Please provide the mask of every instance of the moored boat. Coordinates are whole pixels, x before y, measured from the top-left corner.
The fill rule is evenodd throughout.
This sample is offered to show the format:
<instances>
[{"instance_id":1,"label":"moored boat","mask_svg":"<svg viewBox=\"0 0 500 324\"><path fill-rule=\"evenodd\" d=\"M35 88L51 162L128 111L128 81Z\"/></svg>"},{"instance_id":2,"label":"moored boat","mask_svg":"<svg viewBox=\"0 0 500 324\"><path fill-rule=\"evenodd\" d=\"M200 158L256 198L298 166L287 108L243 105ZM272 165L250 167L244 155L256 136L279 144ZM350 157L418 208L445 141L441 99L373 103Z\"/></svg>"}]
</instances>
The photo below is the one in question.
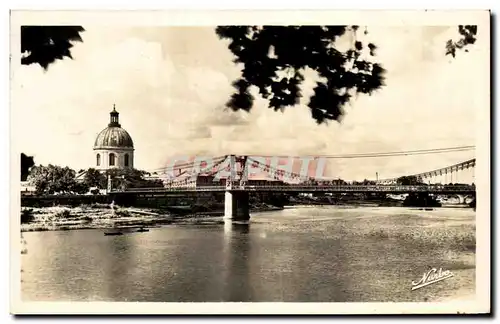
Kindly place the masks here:
<instances>
[{"instance_id":1,"label":"moored boat","mask_svg":"<svg viewBox=\"0 0 500 324\"><path fill-rule=\"evenodd\" d=\"M112 236L123 235L123 233L121 232L104 232L104 235L107 236Z\"/></svg>"}]
</instances>

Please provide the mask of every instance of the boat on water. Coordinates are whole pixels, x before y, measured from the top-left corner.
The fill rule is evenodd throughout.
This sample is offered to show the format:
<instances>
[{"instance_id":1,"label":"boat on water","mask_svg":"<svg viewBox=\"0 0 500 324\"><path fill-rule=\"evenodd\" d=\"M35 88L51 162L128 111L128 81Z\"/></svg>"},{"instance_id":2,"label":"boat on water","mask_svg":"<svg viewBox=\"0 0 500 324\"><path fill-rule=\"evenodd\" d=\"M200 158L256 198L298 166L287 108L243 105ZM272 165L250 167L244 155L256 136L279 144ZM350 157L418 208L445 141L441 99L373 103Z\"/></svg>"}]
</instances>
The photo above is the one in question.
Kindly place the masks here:
<instances>
[{"instance_id":1,"label":"boat on water","mask_svg":"<svg viewBox=\"0 0 500 324\"><path fill-rule=\"evenodd\" d=\"M104 232L104 235L107 236L112 236L123 235L123 233L121 232Z\"/></svg>"},{"instance_id":2,"label":"boat on water","mask_svg":"<svg viewBox=\"0 0 500 324\"><path fill-rule=\"evenodd\" d=\"M149 232L149 229L145 228L141 228L143 227L139 228L136 232Z\"/></svg>"}]
</instances>

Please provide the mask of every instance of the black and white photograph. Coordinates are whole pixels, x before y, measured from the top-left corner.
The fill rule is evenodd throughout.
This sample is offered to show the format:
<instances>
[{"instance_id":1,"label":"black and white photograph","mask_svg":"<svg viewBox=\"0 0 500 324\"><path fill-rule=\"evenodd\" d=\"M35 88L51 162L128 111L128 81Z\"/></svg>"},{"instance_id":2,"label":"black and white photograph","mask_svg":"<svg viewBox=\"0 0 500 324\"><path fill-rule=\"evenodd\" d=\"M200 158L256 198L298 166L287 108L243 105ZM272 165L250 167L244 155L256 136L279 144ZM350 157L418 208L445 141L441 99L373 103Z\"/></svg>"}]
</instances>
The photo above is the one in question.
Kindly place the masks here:
<instances>
[{"instance_id":1,"label":"black and white photograph","mask_svg":"<svg viewBox=\"0 0 500 324\"><path fill-rule=\"evenodd\" d=\"M11 12L10 84L11 222L11 312L15 314L97 313L150 314L267 314L490 313L490 11L395 11L307 12L119 12L83 11Z\"/></svg>"}]
</instances>

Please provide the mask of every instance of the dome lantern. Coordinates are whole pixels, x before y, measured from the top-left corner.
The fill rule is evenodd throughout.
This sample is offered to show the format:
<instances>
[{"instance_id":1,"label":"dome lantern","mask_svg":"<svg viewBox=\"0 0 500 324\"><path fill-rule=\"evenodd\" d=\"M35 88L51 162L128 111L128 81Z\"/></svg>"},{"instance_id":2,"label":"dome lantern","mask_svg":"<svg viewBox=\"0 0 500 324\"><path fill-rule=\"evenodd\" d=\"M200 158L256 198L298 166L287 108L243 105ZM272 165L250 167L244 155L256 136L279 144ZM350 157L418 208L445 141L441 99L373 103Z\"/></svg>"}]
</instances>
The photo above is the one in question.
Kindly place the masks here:
<instances>
[{"instance_id":1,"label":"dome lantern","mask_svg":"<svg viewBox=\"0 0 500 324\"><path fill-rule=\"evenodd\" d=\"M108 127L121 127L121 125L119 123L119 114L116 110L115 108L115 104L113 104L113 110L114 111L110 112L110 122L108 125Z\"/></svg>"}]
</instances>

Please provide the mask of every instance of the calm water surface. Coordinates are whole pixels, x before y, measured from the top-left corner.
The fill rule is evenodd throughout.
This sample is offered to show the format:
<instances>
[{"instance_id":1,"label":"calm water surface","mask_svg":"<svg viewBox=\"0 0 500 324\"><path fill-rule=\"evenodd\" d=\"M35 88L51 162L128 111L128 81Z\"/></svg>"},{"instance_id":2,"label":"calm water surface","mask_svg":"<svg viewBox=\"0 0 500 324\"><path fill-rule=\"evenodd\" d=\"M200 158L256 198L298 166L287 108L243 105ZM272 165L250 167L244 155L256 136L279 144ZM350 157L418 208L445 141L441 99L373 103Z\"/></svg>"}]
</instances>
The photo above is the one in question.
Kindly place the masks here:
<instances>
[{"instance_id":1,"label":"calm water surface","mask_svg":"<svg viewBox=\"0 0 500 324\"><path fill-rule=\"evenodd\" d=\"M428 212L396 208L364 208L342 209L330 207L302 207L275 212L254 214L249 225L226 224L174 225L151 229L144 233L132 233L121 236L103 236L103 230L84 230L23 233L27 243L28 254L22 256L22 300L65 301L181 301L324 301L421 301L474 292L474 254L442 248L432 248L398 239L374 235L350 235L360 231L377 230L378 226L409 228L438 225L442 228L474 223L475 214L472 210L444 209ZM417 281L429 266L452 270L456 277L418 290L411 292L411 280Z\"/></svg>"}]
</instances>

